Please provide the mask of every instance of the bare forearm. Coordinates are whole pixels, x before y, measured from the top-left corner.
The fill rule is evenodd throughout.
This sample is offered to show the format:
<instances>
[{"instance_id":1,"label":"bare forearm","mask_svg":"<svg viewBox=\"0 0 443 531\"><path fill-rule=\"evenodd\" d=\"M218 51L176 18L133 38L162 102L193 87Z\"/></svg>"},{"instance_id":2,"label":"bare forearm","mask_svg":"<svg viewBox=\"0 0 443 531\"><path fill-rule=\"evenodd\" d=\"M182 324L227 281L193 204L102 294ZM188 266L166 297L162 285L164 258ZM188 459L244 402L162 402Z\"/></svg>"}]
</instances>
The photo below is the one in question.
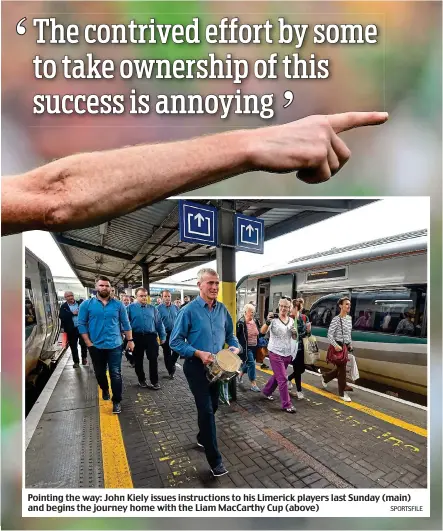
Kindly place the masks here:
<instances>
[{"instance_id":1,"label":"bare forearm","mask_svg":"<svg viewBox=\"0 0 443 531\"><path fill-rule=\"evenodd\" d=\"M34 229L59 231L95 225L130 212L164 198L221 180L249 170L246 143L244 139L245 132L238 131L173 143L135 146L112 151L78 154L51 163L20 176L7 177L2 180L2 234L9 234Z\"/></svg>"}]
</instances>

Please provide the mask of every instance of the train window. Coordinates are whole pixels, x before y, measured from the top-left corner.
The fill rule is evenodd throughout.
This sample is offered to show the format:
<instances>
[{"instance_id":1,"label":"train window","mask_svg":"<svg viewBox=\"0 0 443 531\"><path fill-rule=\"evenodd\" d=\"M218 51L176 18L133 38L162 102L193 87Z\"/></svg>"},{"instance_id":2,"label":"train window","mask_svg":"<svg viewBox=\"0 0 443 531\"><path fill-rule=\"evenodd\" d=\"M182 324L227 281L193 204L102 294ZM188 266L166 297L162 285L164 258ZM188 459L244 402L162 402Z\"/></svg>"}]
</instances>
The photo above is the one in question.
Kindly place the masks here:
<instances>
[{"instance_id":1,"label":"train window","mask_svg":"<svg viewBox=\"0 0 443 531\"><path fill-rule=\"evenodd\" d=\"M34 299L31 282L30 278L26 278L25 281L25 332L26 340L32 331L32 330L37 323L35 308L33 300Z\"/></svg>"},{"instance_id":2,"label":"train window","mask_svg":"<svg viewBox=\"0 0 443 531\"><path fill-rule=\"evenodd\" d=\"M362 292L353 292L352 296L353 302L353 329L357 330L418 337L422 336L426 293L423 287L406 288L395 290L378 290Z\"/></svg>"},{"instance_id":3,"label":"train window","mask_svg":"<svg viewBox=\"0 0 443 531\"><path fill-rule=\"evenodd\" d=\"M45 312L48 325L52 322L52 315L51 302L50 298L48 280L45 268L39 263L38 265L40 274L41 285Z\"/></svg>"},{"instance_id":4,"label":"train window","mask_svg":"<svg viewBox=\"0 0 443 531\"><path fill-rule=\"evenodd\" d=\"M237 291L237 314L239 318L242 315L243 309L246 303L246 297L247 285L245 280L239 287Z\"/></svg>"},{"instance_id":5,"label":"train window","mask_svg":"<svg viewBox=\"0 0 443 531\"><path fill-rule=\"evenodd\" d=\"M257 280L255 279L248 279L247 283L246 298L246 303L251 303L255 305L256 307L257 303Z\"/></svg>"},{"instance_id":6,"label":"train window","mask_svg":"<svg viewBox=\"0 0 443 531\"><path fill-rule=\"evenodd\" d=\"M312 306L309 315L310 320L313 326L325 327L329 327L332 319L337 313L338 310L337 303L340 297L340 295L335 294L330 296L325 297L315 302Z\"/></svg>"}]
</instances>

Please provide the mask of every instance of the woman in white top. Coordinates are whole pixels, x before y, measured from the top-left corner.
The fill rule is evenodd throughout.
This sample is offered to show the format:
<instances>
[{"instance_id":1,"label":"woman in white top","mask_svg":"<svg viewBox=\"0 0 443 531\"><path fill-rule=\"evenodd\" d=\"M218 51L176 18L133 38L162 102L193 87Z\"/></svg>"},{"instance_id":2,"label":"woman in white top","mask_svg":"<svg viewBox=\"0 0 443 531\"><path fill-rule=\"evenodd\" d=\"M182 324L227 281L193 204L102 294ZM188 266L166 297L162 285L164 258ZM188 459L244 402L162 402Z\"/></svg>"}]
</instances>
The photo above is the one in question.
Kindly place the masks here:
<instances>
[{"instance_id":1,"label":"woman in white top","mask_svg":"<svg viewBox=\"0 0 443 531\"><path fill-rule=\"evenodd\" d=\"M349 351L352 351L352 340L351 336L352 328L352 318L348 315L351 305L350 298L344 297L337 302L340 309L340 313L332 319L331 323L328 330L328 339L336 351L342 351L345 343ZM327 385L332 379L337 378L338 384L338 392L340 397L347 402L352 401L345 391L346 387L346 363L338 365L331 371L322 376L322 386L327 389Z\"/></svg>"},{"instance_id":2,"label":"woman in white top","mask_svg":"<svg viewBox=\"0 0 443 531\"><path fill-rule=\"evenodd\" d=\"M274 317L274 313L269 313L266 323L261 327L261 333L266 334L269 329L270 335L268 348L270 364L274 374L267 383L262 392L268 400L273 400L272 394L278 385L282 407L283 410L289 413L295 413L296 411L292 404L288 389L287 368L292 362L293 356L296 352L298 342L297 329L294 325L294 321L289 315L291 304L286 298L279 301L279 312L278 317Z\"/></svg>"}]
</instances>

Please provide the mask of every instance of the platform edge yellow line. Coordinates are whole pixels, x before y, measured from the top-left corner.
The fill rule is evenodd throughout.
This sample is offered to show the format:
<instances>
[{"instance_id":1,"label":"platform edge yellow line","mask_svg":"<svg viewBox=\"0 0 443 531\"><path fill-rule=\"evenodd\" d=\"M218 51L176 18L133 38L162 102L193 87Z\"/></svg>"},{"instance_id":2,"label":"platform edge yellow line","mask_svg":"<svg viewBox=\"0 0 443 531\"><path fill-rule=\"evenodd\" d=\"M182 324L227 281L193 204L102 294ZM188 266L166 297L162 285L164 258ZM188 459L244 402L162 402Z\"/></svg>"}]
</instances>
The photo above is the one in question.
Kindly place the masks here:
<instances>
[{"instance_id":1,"label":"platform edge yellow line","mask_svg":"<svg viewBox=\"0 0 443 531\"><path fill-rule=\"evenodd\" d=\"M406 422L376 410L355 402L345 402L338 397L322 389L317 388L309 384L303 383L303 387L310 391L325 397L346 406L360 411L384 421L421 436L427 438L427 429L421 428L420 427ZM267 369L263 369L257 366L258 370L273 375L272 371Z\"/></svg>"},{"instance_id":2,"label":"platform edge yellow line","mask_svg":"<svg viewBox=\"0 0 443 531\"><path fill-rule=\"evenodd\" d=\"M123 439L120 422L117 414L112 414L112 401L103 401L100 388L98 388L99 406L99 413L100 427L104 481L104 488L118 488L133 489L133 484Z\"/></svg>"}]
</instances>

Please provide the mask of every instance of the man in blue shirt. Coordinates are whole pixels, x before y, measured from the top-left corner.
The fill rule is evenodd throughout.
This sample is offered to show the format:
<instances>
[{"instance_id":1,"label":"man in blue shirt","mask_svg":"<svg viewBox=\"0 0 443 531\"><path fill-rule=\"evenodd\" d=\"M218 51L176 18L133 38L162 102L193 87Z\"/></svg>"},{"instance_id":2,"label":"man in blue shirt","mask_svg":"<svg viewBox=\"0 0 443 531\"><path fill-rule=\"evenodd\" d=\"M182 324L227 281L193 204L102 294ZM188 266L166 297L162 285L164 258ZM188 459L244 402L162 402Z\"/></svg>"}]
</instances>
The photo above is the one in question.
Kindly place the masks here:
<instances>
[{"instance_id":1,"label":"man in blue shirt","mask_svg":"<svg viewBox=\"0 0 443 531\"><path fill-rule=\"evenodd\" d=\"M129 362L132 368L136 367L135 366L132 353L127 347L127 343L126 337L123 342L122 349L128 362ZM129 306L131 303L130 296L129 296L124 293L120 295L120 299L123 304L127 310Z\"/></svg>"},{"instance_id":2,"label":"man in blue shirt","mask_svg":"<svg viewBox=\"0 0 443 531\"><path fill-rule=\"evenodd\" d=\"M82 365L87 365L87 347L78 330L78 318L79 308L84 299L76 301L73 292L68 291L64 293L65 302L61 306L59 312L59 316L63 330L66 332L68 341L71 351L74 364L73 365L74 368L79 368L78 342L80 343L82 360Z\"/></svg>"},{"instance_id":3,"label":"man in blue shirt","mask_svg":"<svg viewBox=\"0 0 443 531\"><path fill-rule=\"evenodd\" d=\"M166 340L162 346L165 365L169 375L170 380L174 379L175 367L179 354L173 351L170 347L170 338L178 312L178 308L172 304L172 299L170 291L166 290L162 290L162 304L159 305L157 309L164 325L166 333Z\"/></svg>"},{"instance_id":4,"label":"man in blue shirt","mask_svg":"<svg viewBox=\"0 0 443 531\"><path fill-rule=\"evenodd\" d=\"M152 305L147 303L148 292L145 288L139 287L136 291L136 302L129 305L127 310L133 333L135 345L133 353L136 373L139 381L139 386L144 388L148 387L157 390L161 388L158 382L158 360L159 348L157 340L158 335L162 345L166 338L166 332L157 309ZM144 352L149 362L149 372L150 384L147 383L143 366Z\"/></svg>"},{"instance_id":5,"label":"man in blue shirt","mask_svg":"<svg viewBox=\"0 0 443 531\"><path fill-rule=\"evenodd\" d=\"M199 432L197 436L197 445L204 448L208 462L214 476L221 476L228 473L223 464L221 455L218 449L216 433L215 416L218 406L218 386L209 382L205 367L213 361L213 355L223 349L226 342L234 353L239 354L239 344L234 334L233 321L226 307L216 300L219 292L219 275L212 269L206 268L199 271L197 275L200 295L186 305L178 314L171 336L170 344L171 348L185 358L183 369L191 391L194 396L198 412L198 420Z\"/></svg>"},{"instance_id":6,"label":"man in blue shirt","mask_svg":"<svg viewBox=\"0 0 443 531\"><path fill-rule=\"evenodd\" d=\"M108 381L106 373L107 365L109 369L111 382L113 407L113 413L121 413L122 383L121 370L122 348L122 330L128 342L129 348L134 348L131 328L125 308L122 303L111 296L111 285L109 279L104 276L99 276L95 285L97 293L95 297L83 302L80 306L78 320L78 328L89 350L95 373L98 383L102 391L103 400L110 400Z\"/></svg>"}]
</instances>

